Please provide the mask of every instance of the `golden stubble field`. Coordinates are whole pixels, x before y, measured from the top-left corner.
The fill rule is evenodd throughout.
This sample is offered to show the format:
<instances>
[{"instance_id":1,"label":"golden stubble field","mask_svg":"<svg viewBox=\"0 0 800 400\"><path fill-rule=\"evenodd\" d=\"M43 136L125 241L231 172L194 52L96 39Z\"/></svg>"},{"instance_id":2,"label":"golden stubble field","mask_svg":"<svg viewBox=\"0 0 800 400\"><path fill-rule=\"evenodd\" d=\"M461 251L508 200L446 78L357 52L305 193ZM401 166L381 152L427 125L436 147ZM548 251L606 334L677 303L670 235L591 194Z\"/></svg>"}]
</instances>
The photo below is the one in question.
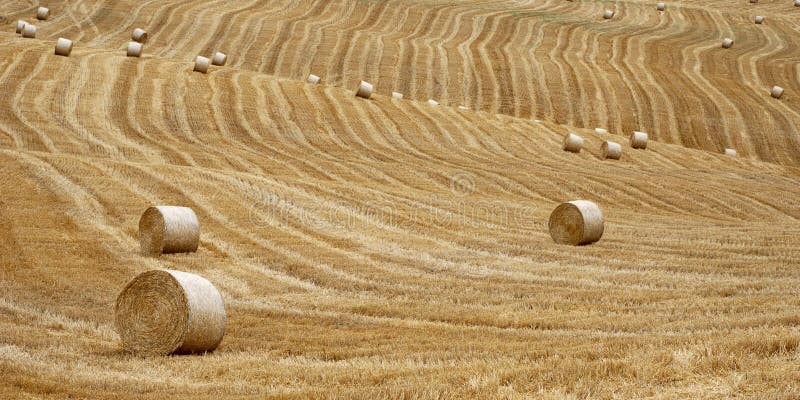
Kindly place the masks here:
<instances>
[{"instance_id":1,"label":"golden stubble field","mask_svg":"<svg viewBox=\"0 0 800 400\"><path fill-rule=\"evenodd\" d=\"M790 1L670 3L661 15L650 2L475 1L80 1L41 1L52 10L51 20L38 22L37 39L23 39L12 31L18 18L33 22L37 3L11 0L0 5L0 274L0 398L543 398L547 399L596 398L800 398L800 225L800 148L799 15ZM198 273L217 285L226 303L227 331L219 350L207 355L142 358L124 353L112 322L116 296L135 275L158 267ZM198 253L141 257L136 226L143 210L156 203L193 207L203 230ZM602 207L607 225L602 241L585 247L556 246L547 233L547 217L560 202L591 199ZM229 65L204 74L191 72L193 57L218 50L229 53ZM126 58L124 48L134 27L145 27L152 36L142 59ZM600 143L607 138L624 144L621 161L600 161ZM581 154L561 152L561 137L571 131L587 140ZM647 150L632 150L626 139L633 129L651 133ZM52 55L58 36L77 41L71 58ZM372 100L357 99L352 91L361 78L377 85ZM781 100L769 98L769 87L778 84L787 90ZM322 76L323 86L303 83L309 72ZM721 49L721 39L736 36L734 48ZM615 19L602 21L602 10L616 8ZM736 159L720 154L727 146L738 150ZM406 101L391 100L391 91L404 92ZM758 27L749 19L758 14L768 21ZM594 127L608 128L610 135L595 134Z\"/></svg>"}]
</instances>

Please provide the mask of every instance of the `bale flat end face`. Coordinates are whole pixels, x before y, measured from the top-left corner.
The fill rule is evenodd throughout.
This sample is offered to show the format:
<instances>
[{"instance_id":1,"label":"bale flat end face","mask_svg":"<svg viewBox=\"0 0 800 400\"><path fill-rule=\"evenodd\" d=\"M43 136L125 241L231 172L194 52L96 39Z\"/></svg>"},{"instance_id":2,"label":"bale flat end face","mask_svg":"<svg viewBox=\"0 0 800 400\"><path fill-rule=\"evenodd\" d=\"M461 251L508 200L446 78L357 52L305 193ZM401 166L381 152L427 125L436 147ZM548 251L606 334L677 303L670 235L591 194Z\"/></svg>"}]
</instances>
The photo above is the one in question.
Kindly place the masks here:
<instances>
[{"instance_id":1,"label":"bale flat end face","mask_svg":"<svg viewBox=\"0 0 800 400\"><path fill-rule=\"evenodd\" d=\"M598 206L594 202L583 200L577 200L561 204L551 213L548 225L550 234L555 243L559 244L576 246L590 244L598 241L602 236L604 229L603 216Z\"/></svg>"},{"instance_id":2,"label":"bale flat end face","mask_svg":"<svg viewBox=\"0 0 800 400\"><path fill-rule=\"evenodd\" d=\"M157 207L150 207L142 215L139 222L139 234L140 250L142 255L156 257L162 254L164 250L165 234L165 222L162 214Z\"/></svg>"}]
</instances>

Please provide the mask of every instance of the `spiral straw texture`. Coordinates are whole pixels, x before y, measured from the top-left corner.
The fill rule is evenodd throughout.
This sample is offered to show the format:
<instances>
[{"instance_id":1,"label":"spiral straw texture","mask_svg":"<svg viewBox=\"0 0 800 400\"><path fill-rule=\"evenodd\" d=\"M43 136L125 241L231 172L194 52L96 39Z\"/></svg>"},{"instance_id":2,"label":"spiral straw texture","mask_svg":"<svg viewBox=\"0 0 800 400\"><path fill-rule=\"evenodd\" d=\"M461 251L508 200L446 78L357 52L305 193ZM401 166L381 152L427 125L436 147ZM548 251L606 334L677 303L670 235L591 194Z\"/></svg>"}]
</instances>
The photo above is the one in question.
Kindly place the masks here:
<instances>
[{"instance_id":1,"label":"spiral straw texture","mask_svg":"<svg viewBox=\"0 0 800 400\"><path fill-rule=\"evenodd\" d=\"M200 226L196 215L191 208L172 206L155 206L147 209L140 218L139 225L139 238L142 255L158 256L163 253L173 253L192 252L196 251L199 245Z\"/></svg>"},{"instance_id":2,"label":"spiral straw texture","mask_svg":"<svg viewBox=\"0 0 800 400\"><path fill-rule=\"evenodd\" d=\"M161 355L198 353L212 351L217 348L223 337L226 323L226 314L222 298L216 288L207 280L195 274L170 270L155 270L141 273L129 283L118 296L115 307L115 327L121 337L124 350L139 355Z\"/></svg>"},{"instance_id":3,"label":"spiral straw texture","mask_svg":"<svg viewBox=\"0 0 800 400\"><path fill-rule=\"evenodd\" d=\"M602 237L604 230L603 214L598 206L593 202L585 200L575 200L560 205L552 212L548 223L550 234L554 241L559 244L565 244L577 246L597 242Z\"/></svg>"}]
</instances>

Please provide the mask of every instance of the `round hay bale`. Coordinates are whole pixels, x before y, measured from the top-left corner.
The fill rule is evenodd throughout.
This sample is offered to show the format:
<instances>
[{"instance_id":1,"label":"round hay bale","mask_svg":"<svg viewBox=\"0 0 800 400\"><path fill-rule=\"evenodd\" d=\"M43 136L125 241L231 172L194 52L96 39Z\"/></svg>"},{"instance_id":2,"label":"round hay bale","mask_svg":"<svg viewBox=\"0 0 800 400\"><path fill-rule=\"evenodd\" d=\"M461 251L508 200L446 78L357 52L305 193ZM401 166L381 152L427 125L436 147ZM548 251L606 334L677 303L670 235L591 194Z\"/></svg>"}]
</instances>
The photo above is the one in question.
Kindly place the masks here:
<instances>
[{"instance_id":1,"label":"round hay bale","mask_svg":"<svg viewBox=\"0 0 800 400\"><path fill-rule=\"evenodd\" d=\"M601 146L601 159L607 159L620 160L622 153L622 146L618 143L610 141L604 141Z\"/></svg>"},{"instance_id":2,"label":"round hay bale","mask_svg":"<svg viewBox=\"0 0 800 400\"><path fill-rule=\"evenodd\" d=\"M604 230L604 226L603 215L599 207L593 202L585 200L575 200L560 205L551 213L548 224L550 234L552 238L556 243L576 246L590 244L598 241L602 237Z\"/></svg>"},{"instance_id":3,"label":"round hay bale","mask_svg":"<svg viewBox=\"0 0 800 400\"><path fill-rule=\"evenodd\" d=\"M127 54L126 52L127 57L141 57L143 50L143 44L136 42L130 41L127 47Z\"/></svg>"},{"instance_id":4,"label":"round hay bale","mask_svg":"<svg viewBox=\"0 0 800 400\"><path fill-rule=\"evenodd\" d=\"M195 62L193 71L204 73L204 74L207 73L210 65L210 60L206 57L201 56L197 56Z\"/></svg>"},{"instance_id":5,"label":"round hay bale","mask_svg":"<svg viewBox=\"0 0 800 400\"><path fill-rule=\"evenodd\" d=\"M608 134L608 131L606 129L600 128L595 128L595 133L600 134Z\"/></svg>"},{"instance_id":6,"label":"round hay bale","mask_svg":"<svg viewBox=\"0 0 800 400\"><path fill-rule=\"evenodd\" d=\"M459 108L457 109L464 110L469 110L469 108L465 106L461 105L457 107Z\"/></svg>"},{"instance_id":7,"label":"round hay bale","mask_svg":"<svg viewBox=\"0 0 800 400\"><path fill-rule=\"evenodd\" d=\"M780 99L782 96L784 92L784 89L778 86L774 86L771 91L771 95L773 98Z\"/></svg>"},{"instance_id":8,"label":"round hay bale","mask_svg":"<svg viewBox=\"0 0 800 400\"><path fill-rule=\"evenodd\" d=\"M438 102L432 99L430 99L426 102L431 106L438 106L439 104Z\"/></svg>"},{"instance_id":9,"label":"round hay bale","mask_svg":"<svg viewBox=\"0 0 800 400\"><path fill-rule=\"evenodd\" d=\"M800 0L795 0L794 2L794 6L796 7L800 7Z\"/></svg>"},{"instance_id":10,"label":"round hay bale","mask_svg":"<svg viewBox=\"0 0 800 400\"><path fill-rule=\"evenodd\" d=\"M612 19L615 14L615 12L607 9L608 10L605 10L603 17L605 19Z\"/></svg>"},{"instance_id":11,"label":"round hay bale","mask_svg":"<svg viewBox=\"0 0 800 400\"><path fill-rule=\"evenodd\" d=\"M139 355L161 355L199 353L211 351L217 348L224 335L226 320L226 313L223 300L219 292L211 282L195 274L171 270L152 270L139 275L129 282L119 295L115 305L115 327L121 338L124 350Z\"/></svg>"},{"instance_id":12,"label":"round hay bale","mask_svg":"<svg viewBox=\"0 0 800 400\"><path fill-rule=\"evenodd\" d=\"M224 66L226 63L227 59L227 55L221 52L216 52L214 56L212 58L212 65L219 66Z\"/></svg>"},{"instance_id":13,"label":"round hay bale","mask_svg":"<svg viewBox=\"0 0 800 400\"><path fill-rule=\"evenodd\" d=\"M140 28L136 28L132 33L132 40L143 44L147 42L148 36L147 32Z\"/></svg>"},{"instance_id":14,"label":"round hay bale","mask_svg":"<svg viewBox=\"0 0 800 400\"><path fill-rule=\"evenodd\" d=\"M765 18L764 16L755 16L754 20L755 24L762 24L764 22Z\"/></svg>"},{"instance_id":15,"label":"round hay bale","mask_svg":"<svg viewBox=\"0 0 800 400\"><path fill-rule=\"evenodd\" d=\"M657 10L660 11L665 11L665 9L666 7L664 2L658 2L657 5Z\"/></svg>"},{"instance_id":16,"label":"round hay bale","mask_svg":"<svg viewBox=\"0 0 800 400\"><path fill-rule=\"evenodd\" d=\"M727 148L724 150L724 154L728 156L735 157L737 156L737 151L733 149Z\"/></svg>"},{"instance_id":17,"label":"round hay bale","mask_svg":"<svg viewBox=\"0 0 800 400\"><path fill-rule=\"evenodd\" d=\"M722 43L722 47L727 49L728 48L732 47L732 46L734 42L733 40L729 38L725 38Z\"/></svg>"},{"instance_id":18,"label":"round hay bale","mask_svg":"<svg viewBox=\"0 0 800 400\"><path fill-rule=\"evenodd\" d=\"M36 36L37 28L35 25L29 24L25 24L25 25L22 31L22 37L25 38L35 38Z\"/></svg>"},{"instance_id":19,"label":"round hay bale","mask_svg":"<svg viewBox=\"0 0 800 400\"><path fill-rule=\"evenodd\" d=\"M565 151L576 153L579 153L581 150L584 142L583 138L579 136L572 133L568 133L564 138L562 148Z\"/></svg>"},{"instance_id":20,"label":"round hay bale","mask_svg":"<svg viewBox=\"0 0 800 400\"><path fill-rule=\"evenodd\" d=\"M356 96L359 97L366 99L370 99L371 96L373 91L373 85L367 82L363 81L361 81L358 88L356 92Z\"/></svg>"},{"instance_id":21,"label":"round hay bale","mask_svg":"<svg viewBox=\"0 0 800 400\"><path fill-rule=\"evenodd\" d=\"M171 253L194 252L199 248L200 226L196 215L191 208L174 206L155 206L147 209L140 218L139 225L139 238L142 255L158 256L163 253Z\"/></svg>"},{"instance_id":22,"label":"round hay bale","mask_svg":"<svg viewBox=\"0 0 800 400\"><path fill-rule=\"evenodd\" d=\"M17 34L21 34L22 33L24 28L27 23L25 21L19 20L17 22L16 28L16 32Z\"/></svg>"},{"instance_id":23,"label":"round hay bale","mask_svg":"<svg viewBox=\"0 0 800 400\"><path fill-rule=\"evenodd\" d=\"M630 139L630 143L632 148L637 149L646 149L648 140L648 134L643 132L634 131Z\"/></svg>"},{"instance_id":24,"label":"round hay bale","mask_svg":"<svg viewBox=\"0 0 800 400\"><path fill-rule=\"evenodd\" d=\"M396 92L392 92L392 97L393 99L402 100L404 96L402 93Z\"/></svg>"},{"instance_id":25,"label":"round hay bale","mask_svg":"<svg viewBox=\"0 0 800 400\"><path fill-rule=\"evenodd\" d=\"M50 10L48 8L44 7L39 7L37 10L36 18L39 20L46 20L48 19L50 14Z\"/></svg>"},{"instance_id":26,"label":"round hay bale","mask_svg":"<svg viewBox=\"0 0 800 400\"><path fill-rule=\"evenodd\" d=\"M73 43L71 40L63 38L59 38L56 45L55 50L55 54L61 56L69 57L73 48Z\"/></svg>"},{"instance_id":27,"label":"round hay bale","mask_svg":"<svg viewBox=\"0 0 800 400\"><path fill-rule=\"evenodd\" d=\"M307 80L308 83L314 84L318 84L321 82L321 78L320 77L313 74L310 74Z\"/></svg>"}]
</instances>

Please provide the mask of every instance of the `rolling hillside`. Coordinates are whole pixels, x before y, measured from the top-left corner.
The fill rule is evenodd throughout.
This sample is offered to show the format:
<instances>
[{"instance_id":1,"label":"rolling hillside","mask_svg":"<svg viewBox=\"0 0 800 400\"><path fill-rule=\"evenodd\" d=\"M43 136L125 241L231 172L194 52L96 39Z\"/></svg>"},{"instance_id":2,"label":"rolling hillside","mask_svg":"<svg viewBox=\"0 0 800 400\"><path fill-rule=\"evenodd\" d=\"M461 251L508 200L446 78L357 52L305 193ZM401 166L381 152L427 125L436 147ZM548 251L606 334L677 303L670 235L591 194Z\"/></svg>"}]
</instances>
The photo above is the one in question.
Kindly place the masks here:
<instances>
[{"instance_id":1,"label":"rolling hillside","mask_svg":"<svg viewBox=\"0 0 800 400\"><path fill-rule=\"evenodd\" d=\"M0 298L0 398L454 398L800 398L800 225L798 26L800 12L773 0L749 6L769 20L763 27L749 26L749 8L730 9L725 2L684 1L659 17L651 3L432 1L48 1L54 18L41 24L36 40L15 36L11 22L34 13L32 1L10 1L0 6L6 24L0 31ZM207 355L142 358L123 353L112 322L115 297L135 275L157 267L198 273L213 282L223 295L229 318L221 348ZM153 203L191 206L200 218L202 234L198 253L147 258L138 254L137 221L142 212ZM597 201L606 216L606 230L601 242L580 248L555 245L547 233L547 217L560 202L579 198ZM226 50L232 65L202 75L191 71L194 55ZM125 58L123 47L137 25L152 35L143 59ZM561 139L566 132L580 133L587 141L580 155L561 151ZM624 143L621 161L599 160L600 143L608 139ZM647 150L631 150L626 137L633 128L653 133ZM78 40L70 58L52 55L56 37ZM361 78L377 84L372 100L356 99L352 90ZM718 43L735 28L747 33L727 52ZM788 93L780 101L769 97L768 88L779 80ZM304 84L304 76L317 70L327 85ZM611 3L620 13L607 23L598 16ZM719 155L724 147L736 147L741 157ZM391 90L405 91L408 100L391 100ZM611 135L594 134L595 126L609 127ZM433 108L424 102L433 96L444 104Z\"/></svg>"}]
</instances>

